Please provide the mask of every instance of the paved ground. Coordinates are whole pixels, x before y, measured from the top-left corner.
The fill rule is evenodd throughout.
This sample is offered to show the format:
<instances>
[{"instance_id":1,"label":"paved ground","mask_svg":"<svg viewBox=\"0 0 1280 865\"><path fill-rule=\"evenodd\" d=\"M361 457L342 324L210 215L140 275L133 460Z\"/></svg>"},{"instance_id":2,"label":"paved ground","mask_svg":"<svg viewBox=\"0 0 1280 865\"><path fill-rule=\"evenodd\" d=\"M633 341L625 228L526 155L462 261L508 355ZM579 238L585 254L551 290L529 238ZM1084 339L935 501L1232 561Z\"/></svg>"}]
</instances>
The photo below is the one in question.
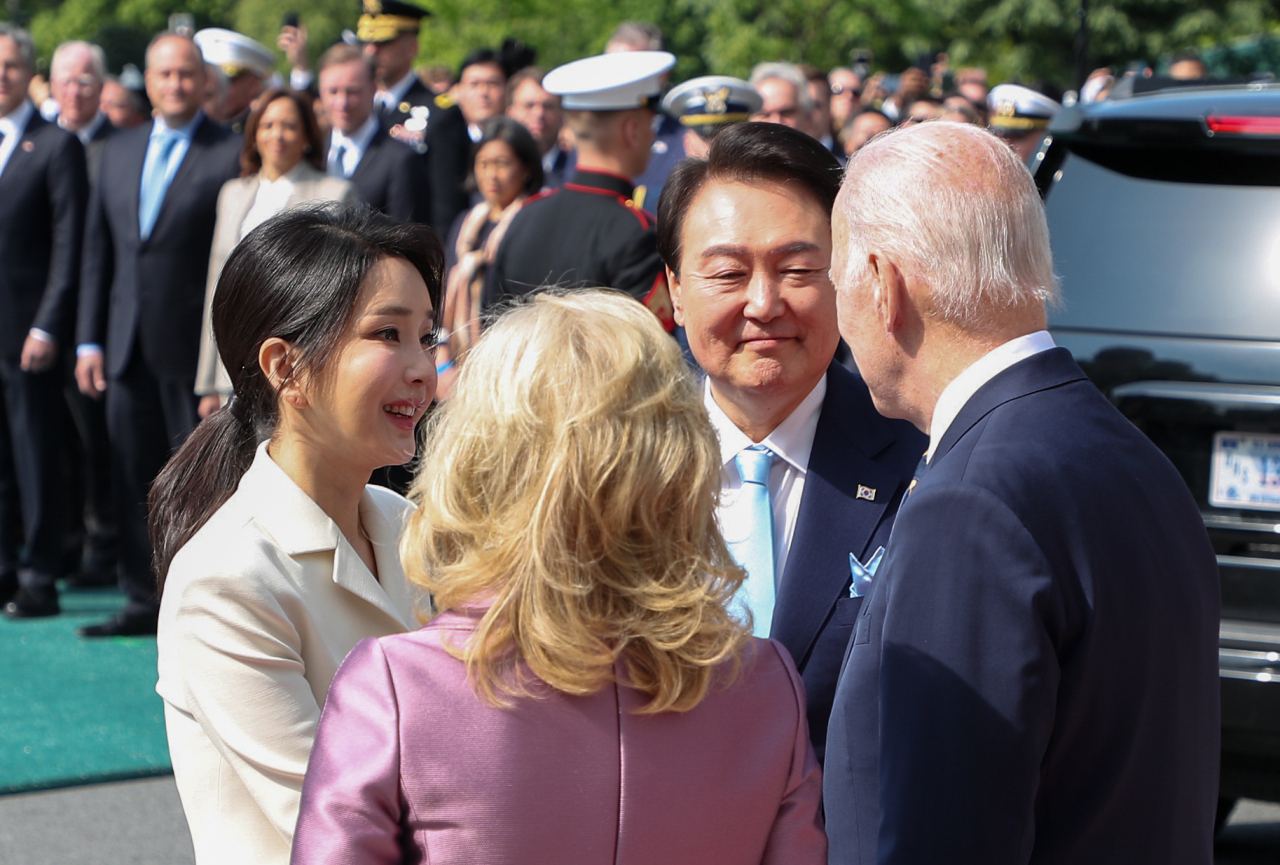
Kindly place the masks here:
<instances>
[{"instance_id":1,"label":"paved ground","mask_svg":"<svg viewBox=\"0 0 1280 865\"><path fill-rule=\"evenodd\" d=\"M172 776L158 778L78 787L45 792L0 797L0 863L11 865L194 865L194 854Z\"/></svg>"},{"instance_id":2,"label":"paved ground","mask_svg":"<svg viewBox=\"0 0 1280 865\"><path fill-rule=\"evenodd\" d=\"M194 857L172 777L159 778L0 797L0 862L9 865L193 865ZM1245 801L1236 808L1219 841L1215 865L1274 865L1280 861L1280 805Z\"/></svg>"}]
</instances>

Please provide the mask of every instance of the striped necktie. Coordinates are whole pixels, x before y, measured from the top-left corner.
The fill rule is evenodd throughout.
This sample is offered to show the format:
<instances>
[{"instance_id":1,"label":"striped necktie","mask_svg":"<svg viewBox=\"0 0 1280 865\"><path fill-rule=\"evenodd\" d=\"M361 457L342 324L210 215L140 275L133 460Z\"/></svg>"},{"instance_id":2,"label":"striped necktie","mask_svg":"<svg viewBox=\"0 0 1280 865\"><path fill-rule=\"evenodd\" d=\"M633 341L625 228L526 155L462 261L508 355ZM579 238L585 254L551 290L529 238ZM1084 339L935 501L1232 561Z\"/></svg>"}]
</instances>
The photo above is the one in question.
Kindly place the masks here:
<instances>
[{"instance_id":1,"label":"striped necktie","mask_svg":"<svg viewBox=\"0 0 1280 865\"><path fill-rule=\"evenodd\" d=\"M749 528L745 538L731 546L731 552L736 562L746 570L748 575L735 597L736 602L752 611L754 624L753 632L756 637L769 637L776 598L773 517L769 485L769 475L775 455L766 446L755 445L742 450L734 459L742 480L740 492L742 499L741 511Z\"/></svg>"}]
</instances>

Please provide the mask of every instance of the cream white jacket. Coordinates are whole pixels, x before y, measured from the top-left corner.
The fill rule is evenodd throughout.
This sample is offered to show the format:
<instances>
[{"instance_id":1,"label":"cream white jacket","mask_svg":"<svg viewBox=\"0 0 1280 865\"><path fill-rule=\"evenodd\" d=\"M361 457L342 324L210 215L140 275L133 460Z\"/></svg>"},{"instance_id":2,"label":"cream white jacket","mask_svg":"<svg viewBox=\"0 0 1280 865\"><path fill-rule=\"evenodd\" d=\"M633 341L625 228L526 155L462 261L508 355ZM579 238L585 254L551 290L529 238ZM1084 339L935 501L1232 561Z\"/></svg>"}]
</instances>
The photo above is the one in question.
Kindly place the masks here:
<instances>
[{"instance_id":1,"label":"cream white jacket","mask_svg":"<svg viewBox=\"0 0 1280 865\"><path fill-rule=\"evenodd\" d=\"M302 783L326 692L339 664L361 639L406 631L418 625L417 606L426 600L407 582L398 557L399 535L412 506L395 492L367 486L359 503L362 523L373 544L379 577L375 579L334 523L270 458L263 444L235 493L174 557L163 592L158 632L159 676L157 690L164 701L169 750L199 865L284 865L288 862Z\"/></svg>"}]
</instances>

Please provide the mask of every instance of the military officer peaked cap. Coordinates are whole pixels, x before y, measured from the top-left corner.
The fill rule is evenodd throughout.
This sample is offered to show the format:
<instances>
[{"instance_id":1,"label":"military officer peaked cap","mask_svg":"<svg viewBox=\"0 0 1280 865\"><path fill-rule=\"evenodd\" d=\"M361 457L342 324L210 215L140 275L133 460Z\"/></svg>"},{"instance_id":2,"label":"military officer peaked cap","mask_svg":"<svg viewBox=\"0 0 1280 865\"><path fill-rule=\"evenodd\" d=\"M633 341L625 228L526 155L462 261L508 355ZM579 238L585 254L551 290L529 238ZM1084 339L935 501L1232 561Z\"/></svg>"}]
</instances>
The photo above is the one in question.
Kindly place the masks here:
<instances>
[{"instance_id":1,"label":"military officer peaked cap","mask_svg":"<svg viewBox=\"0 0 1280 865\"><path fill-rule=\"evenodd\" d=\"M695 78L681 84L669 92L661 104L665 112L678 119L682 125L703 132L711 132L724 125L745 121L762 108L763 98L747 81L729 76L712 75Z\"/></svg>"},{"instance_id":2,"label":"military officer peaked cap","mask_svg":"<svg viewBox=\"0 0 1280 865\"><path fill-rule=\"evenodd\" d=\"M988 97L991 116L990 129L1003 136L1015 136L1046 128L1053 117L1062 107L1058 102L1032 89L1017 84L999 84L991 90Z\"/></svg>"},{"instance_id":3,"label":"military officer peaked cap","mask_svg":"<svg viewBox=\"0 0 1280 865\"><path fill-rule=\"evenodd\" d=\"M260 43L239 33L221 28L206 28L195 33L193 39L200 49L206 63L216 66L231 80L246 72L265 79L270 74L276 62L276 57L271 51Z\"/></svg>"},{"instance_id":4,"label":"military officer peaked cap","mask_svg":"<svg viewBox=\"0 0 1280 865\"><path fill-rule=\"evenodd\" d=\"M357 38L363 43L378 43L390 41L405 33L418 33L422 18L431 14L428 10L399 0L363 0L363 13L359 20L357 28Z\"/></svg>"},{"instance_id":5,"label":"military officer peaked cap","mask_svg":"<svg viewBox=\"0 0 1280 865\"><path fill-rule=\"evenodd\" d=\"M599 111L622 110L643 107L656 108L665 73L675 65L675 56L665 51L634 51L599 55L578 60L552 70L543 78L543 87L550 93L561 96L563 110Z\"/></svg>"}]
</instances>

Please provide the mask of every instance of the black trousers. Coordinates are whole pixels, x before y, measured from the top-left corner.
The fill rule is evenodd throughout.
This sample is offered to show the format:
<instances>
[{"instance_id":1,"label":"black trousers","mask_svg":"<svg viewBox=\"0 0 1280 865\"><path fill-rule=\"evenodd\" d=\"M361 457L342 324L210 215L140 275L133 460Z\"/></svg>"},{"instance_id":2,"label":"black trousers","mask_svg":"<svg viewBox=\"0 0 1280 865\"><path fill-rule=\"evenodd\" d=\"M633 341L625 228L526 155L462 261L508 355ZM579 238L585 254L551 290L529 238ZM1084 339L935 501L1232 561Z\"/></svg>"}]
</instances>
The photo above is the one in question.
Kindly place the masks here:
<instances>
[{"instance_id":1,"label":"black trousers","mask_svg":"<svg viewBox=\"0 0 1280 865\"><path fill-rule=\"evenodd\" d=\"M111 479L112 464L106 420L104 400L89 397L80 392L73 377L66 377L63 383L68 421L75 434L67 434L63 443L63 461L68 493L66 502L68 525L64 548L69 548L73 557L70 563L91 573L115 573L117 560L117 531Z\"/></svg>"},{"instance_id":2,"label":"black trousers","mask_svg":"<svg viewBox=\"0 0 1280 865\"><path fill-rule=\"evenodd\" d=\"M128 598L124 615L154 614L159 606L152 564L152 548L148 534L146 498L153 480L175 450L182 444L198 422L198 398L194 393L194 376L180 376L152 371L136 350L120 378L109 381L106 396L106 414L114 469L112 479L116 496L119 540L119 585Z\"/></svg>"},{"instance_id":3,"label":"black trousers","mask_svg":"<svg viewBox=\"0 0 1280 865\"><path fill-rule=\"evenodd\" d=\"M35 590L51 590L62 571L63 490L59 457L63 429L61 365L40 373L22 372L17 358L0 358L0 389L4 408L0 412L0 571L16 570L20 585ZM16 529L21 525L21 545Z\"/></svg>"}]
</instances>

